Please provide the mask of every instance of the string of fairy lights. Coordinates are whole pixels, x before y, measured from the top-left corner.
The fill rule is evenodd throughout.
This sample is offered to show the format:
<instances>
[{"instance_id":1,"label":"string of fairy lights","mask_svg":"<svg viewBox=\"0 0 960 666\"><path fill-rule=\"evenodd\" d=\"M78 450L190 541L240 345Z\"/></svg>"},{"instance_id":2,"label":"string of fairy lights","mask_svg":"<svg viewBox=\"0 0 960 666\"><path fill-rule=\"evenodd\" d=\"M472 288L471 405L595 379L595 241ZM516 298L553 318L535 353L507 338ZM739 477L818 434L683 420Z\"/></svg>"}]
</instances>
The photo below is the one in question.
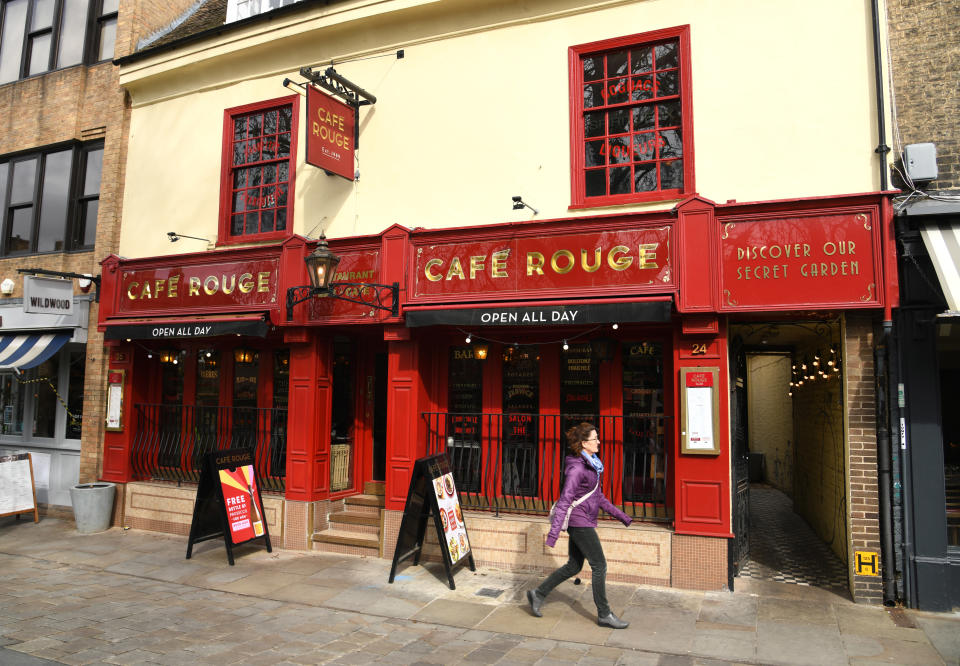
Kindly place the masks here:
<instances>
[{"instance_id":1,"label":"string of fairy lights","mask_svg":"<svg viewBox=\"0 0 960 666\"><path fill-rule=\"evenodd\" d=\"M790 387L788 395L792 397L795 391L803 387L808 387L814 384L831 381L841 376L841 360L838 354L836 345L832 345L826 350L818 350L813 352L812 359L809 353L805 354L799 358L795 358L792 364Z\"/></svg>"}]
</instances>

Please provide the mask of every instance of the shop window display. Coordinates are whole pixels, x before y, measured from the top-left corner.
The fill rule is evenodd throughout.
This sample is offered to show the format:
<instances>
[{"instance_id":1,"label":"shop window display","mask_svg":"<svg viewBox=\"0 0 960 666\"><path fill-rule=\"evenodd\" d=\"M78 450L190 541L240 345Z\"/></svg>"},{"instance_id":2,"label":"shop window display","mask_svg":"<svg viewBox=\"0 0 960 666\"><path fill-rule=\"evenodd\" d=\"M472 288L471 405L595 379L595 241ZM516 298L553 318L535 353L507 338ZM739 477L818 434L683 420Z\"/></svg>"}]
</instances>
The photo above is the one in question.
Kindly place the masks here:
<instances>
[{"instance_id":1,"label":"shop window display","mask_svg":"<svg viewBox=\"0 0 960 666\"><path fill-rule=\"evenodd\" d=\"M622 384L624 425L623 462L624 475L623 486L623 497L625 501L647 501L655 499L663 490L664 446L663 418L664 410L663 356L662 343L646 341L623 342L621 349L623 372Z\"/></svg>"},{"instance_id":2,"label":"shop window display","mask_svg":"<svg viewBox=\"0 0 960 666\"><path fill-rule=\"evenodd\" d=\"M502 378L503 440L503 494L508 495L536 497L539 490L539 446L538 427L540 362L539 347L535 345L507 346L503 352Z\"/></svg>"},{"instance_id":3,"label":"shop window display","mask_svg":"<svg viewBox=\"0 0 960 666\"><path fill-rule=\"evenodd\" d=\"M448 404L447 451L450 456L454 477L461 492L479 491L481 484L482 400L483 390L483 361L477 358L473 346L450 347L448 393Z\"/></svg>"}]
</instances>

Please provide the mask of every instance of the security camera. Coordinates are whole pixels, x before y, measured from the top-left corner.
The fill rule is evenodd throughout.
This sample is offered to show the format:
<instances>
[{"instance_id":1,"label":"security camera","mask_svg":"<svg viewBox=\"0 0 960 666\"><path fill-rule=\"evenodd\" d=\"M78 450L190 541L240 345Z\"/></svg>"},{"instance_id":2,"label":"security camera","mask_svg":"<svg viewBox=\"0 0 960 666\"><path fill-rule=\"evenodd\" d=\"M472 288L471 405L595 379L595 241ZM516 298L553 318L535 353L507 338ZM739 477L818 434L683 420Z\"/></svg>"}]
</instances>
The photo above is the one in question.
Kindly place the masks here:
<instances>
[{"instance_id":1,"label":"security camera","mask_svg":"<svg viewBox=\"0 0 960 666\"><path fill-rule=\"evenodd\" d=\"M515 202L519 202L522 200L522 196L513 196L512 199Z\"/></svg>"},{"instance_id":2,"label":"security camera","mask_svg":"<svg viewBox=\"0 0 960 666\"><path fill-rule=\"evenodd\" d=\"M172 232L167 232L168 237L170 241L171 242L175 242L179 240L179 238L178 233L170 231Z\"/></svg>"}]
</instances>

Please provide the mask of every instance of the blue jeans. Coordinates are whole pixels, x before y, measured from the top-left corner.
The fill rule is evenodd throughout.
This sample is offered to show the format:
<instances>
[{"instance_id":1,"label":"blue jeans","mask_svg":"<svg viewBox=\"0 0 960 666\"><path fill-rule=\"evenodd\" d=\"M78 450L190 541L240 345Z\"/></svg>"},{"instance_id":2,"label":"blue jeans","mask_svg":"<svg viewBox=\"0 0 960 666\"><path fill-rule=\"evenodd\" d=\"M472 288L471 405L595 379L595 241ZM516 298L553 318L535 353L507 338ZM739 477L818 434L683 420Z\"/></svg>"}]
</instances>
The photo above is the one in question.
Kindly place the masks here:
<instances>
[{"instance_id":1,"label":"blue jeans","mask_svg":"<svg viewBox=\"0 0 960 666\"><path fill-rule=\"evenodd\" d=\"M541 597L545 597L559 584L580 572L583 568L584 558L588 561L592 570L592 590L599 617L604 617L610 613L605 591L606 562L601 544L595 528L589 527L568 527L568 534L569 559L565 564L556 570L535 590Z\"/></svg>"}]
</instances>

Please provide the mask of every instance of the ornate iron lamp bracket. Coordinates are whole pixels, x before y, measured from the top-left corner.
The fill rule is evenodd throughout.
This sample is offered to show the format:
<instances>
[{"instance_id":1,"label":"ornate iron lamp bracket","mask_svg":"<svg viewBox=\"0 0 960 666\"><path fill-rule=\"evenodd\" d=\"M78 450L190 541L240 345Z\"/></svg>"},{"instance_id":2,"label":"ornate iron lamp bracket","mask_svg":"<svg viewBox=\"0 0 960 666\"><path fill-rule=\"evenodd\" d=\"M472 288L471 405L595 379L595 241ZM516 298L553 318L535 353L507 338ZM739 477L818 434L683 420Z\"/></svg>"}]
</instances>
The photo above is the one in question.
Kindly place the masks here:
<instances>
[{"instance_id":1,"label":"ornate iron lamp bracket","mask_svg":"<svg viewBox=\"0 0 960 666\"><path fill-rule=\"evenodd\" d=\"M390 285L371 283L334 282L326 289L309 286L298 286L287 288L287 321L292 321L294 307L314 297L327 297L350 302L389 312L392 317L399 317L399 283L395 282ZM384 295L389 293L391 297L390 305L384 305Z\"/></svg>"}]
</instances>

